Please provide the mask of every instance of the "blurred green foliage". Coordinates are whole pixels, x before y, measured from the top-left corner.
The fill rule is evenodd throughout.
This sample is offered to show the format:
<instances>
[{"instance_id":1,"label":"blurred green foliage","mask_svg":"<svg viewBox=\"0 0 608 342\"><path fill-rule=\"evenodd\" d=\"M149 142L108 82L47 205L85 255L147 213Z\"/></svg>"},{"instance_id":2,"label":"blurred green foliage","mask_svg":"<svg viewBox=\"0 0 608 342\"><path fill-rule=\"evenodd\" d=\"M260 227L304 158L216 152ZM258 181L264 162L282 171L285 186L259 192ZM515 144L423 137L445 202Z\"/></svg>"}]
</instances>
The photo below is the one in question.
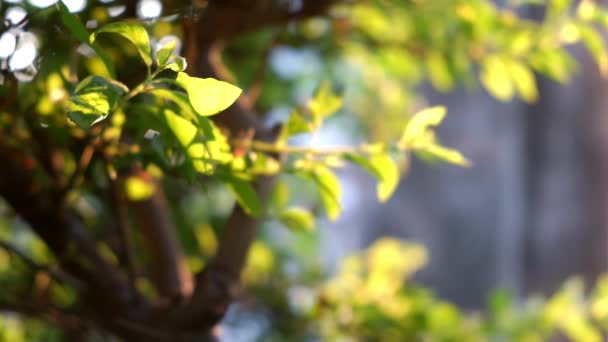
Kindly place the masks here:
<instances>
[{"instance_id":1,"label":"blurred green foliage","mask_svg":"<svg viewBox=\"0 0 608 342\"><path fill-rule=\"evenodd\" d=\"M501 7L488 0L370 1L337 4L326 17L317 17L294 23L284 30L265 29L227 43L224 57L230 73L227 80L203 79L185 73L187 64L179 49L184 34L178 20L168 17L134 23L110 14L109 5L95 2L76 15L60 4L41 9L24 2L0 7L4 16L11 7L24 7L30 14L26 27L6 27L1 33L16 36L17 47L33 34L39 58L34 61L35 77L28 77L32 69L10 69L12 55L3 56L0 117L0 134L13 145L29 151L33 132L42 126L52 139L62 161L59 188L71 182L66 204L75 210L98 239L98 249L109 261L118 262L107 230L110 207L104 197L109 175L128 164L140 163L164 185L191 271L200 271L218 249L218 231L235 200L252 216L269 215L269 228L279 223L290 230L279 230L280 244L267 236L253 244L244 279L253 304L243 300L237 310L261 312L269 324L259 333L261 340L398 341L543 341L557 334L579 341L599 341L608 321L608 279L600 279L590 295L575 278L549 299L515 300L502 291L493 295L485 312L465 313L412 282L411 276L426 264L428 257L423 245L386 238L341 261L334 273L320 267L315 217L320 206L331 221L341 214L341 184L335 171L349 164L360 166L378 180L377 200L388 201L408 167L412 155L463 166L472 164L460 152L441 145L435 130L447 114L445 107L428 105L419 90L427 82L440 91L481 86L502 102L518 98L530 103L537 100L536 74L566 83L578 66L566 46L582 42L593 56L602 74L608 74L608 59L601 34L608 26L608 12L592 1L512 1ZM79 302L71 289L27 265L17 254L0 248L0 299L68 309ZM248 88L258 82L262 92L255 108L261 112L291 108L275 143L230 136L214 124L211 117L231 105ZM4 205L0 205L0 237L23 250L37 264L55 267L54 258L41 241ZM68 339L61 330L27 317L0 315L0 341L48 341ZM343 146L320 146L315 142L323 126L344 124L373 141ZM78 166L83 152L72 147L88 139L103 140L105 160L93 160L85 174ZM266 213L251 184L259 175L281 175ZM135 178L125 180L124 193L132 201L146 200L155 192L154 186ZM146 273L136 280L137 288L151 299L157 295ZM275 59L281 48L306 60L300 68L288 67L289 57ZM543 17L537 21L526 17L527 6L545 6ZM145 260L140 237L134 233L136 255ZM260 65L265 66L260 80L255 76ZM41 170L39 182L49 182ZM277 153L287 155L283 161L274 157ZM55 323L51 314L41 319ZM173 34L177 40L161 40ZM45 29L52 26L60 35Z\"/></svg>"}]
</instances>

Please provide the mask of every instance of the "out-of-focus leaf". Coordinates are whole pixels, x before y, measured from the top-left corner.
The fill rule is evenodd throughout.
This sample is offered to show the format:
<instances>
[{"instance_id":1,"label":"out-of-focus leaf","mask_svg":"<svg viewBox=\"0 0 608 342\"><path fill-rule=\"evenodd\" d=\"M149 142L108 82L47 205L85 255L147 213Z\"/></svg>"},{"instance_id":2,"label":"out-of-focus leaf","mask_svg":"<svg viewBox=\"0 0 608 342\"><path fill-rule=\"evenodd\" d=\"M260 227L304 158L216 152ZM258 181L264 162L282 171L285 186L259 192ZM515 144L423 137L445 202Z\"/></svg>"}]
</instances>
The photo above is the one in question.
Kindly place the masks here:
<instances>
[{"instance_id":1,"label":"out-of-focus leaf","mask_svg":"<svg viewBox=\"0 0 608 342\"><path fill-rule=\"evenodd\" d=\"M152 182L149 182L135 176L126 179L124 186L125 186L125 192L129 200L134 201L142 201L147 199L151 197L156 191L155 186Z\"/></svg>"},{"instance_id":2,"label":"out-of-focus leaf","mask_svg":"<svg viewBox=\"0 0 608 342\"><path fill-rule=\"evenodd\" d=\"M271 202L272 206L275 210L279 210L285 207L288 203L290 194L289 192L289 188L284 181L279 180L275 184L271 197Z\"/></svg>"},{"instance_id":3,"label":"out-of-focus leaf","mask_svg":"<svg viewBox=\"0 0 608 342\"><path fill-rule=\"evenodd\" d=\"M378 200L381 202L385 202L392 195L398 184L400 177L400 172L398 167L394 160L384 151L380 151L369 156L365 156L357 154L346 154L344 158L364 168L365 169L378 179L377 192Z\"/></svg>"},{"instance_id":4,"label":"out-of-focus leaf","mask_svg":"<svg viewBox=\"0 0 608 342\"><path fill-rule=\"evenodd\" d=\"M447 91L453 88L453 84L454 82L447 61L443 55L438 52L431 51L426 59L427 64L426 64L430 80L434 87L438 90L443 91Z\"/></svg>"},{"instance_id":5,"label":"out-of-focus leaf","mask_svg":"<svg viewBox=\"0 0 608 342\"><path fill-rule=\"evenodd\" d=\"M386 153L377 153L371 156L370 161L374 169L376 169L380 175L379 182L377 186L377 194L379 202L383 202L387 201L395 190L399 182L400 174L398 166L392 158Z\"/></svg>"},{"instance_id":6,"label":"out-of-focus leaf","mask_svg":"<svg viewBox=\"0 0 608 342\"><path fill-rule=\"evenodd\" d=\"M262 205L256 192L250 182L237 178L231 178L233 177L224 179L224 182L226 185L236 197L237 201L246 213L252 216L256 217L260 217L262 214Z\"/></svg>"},{"instance_id":7,"label":"out-of-focus leaf","mask_svg":"<svg viewBox=\"0 0 608 342\"><path fill-rule=\"evenodd\" d=\"M113 33L121 36L133 43L145 64L149 66L152 64L150 47L148 34L146 30L143 26L136 24L121 22L114 22L102 26L90 36L90 41L92 45L99 34L108 33Z\"/></svg>"},{"instance_id":8,"label":"out-of-focus leaf","mask_svg":"<svg viewBox=\"0 0 608 342\"><path fill-rule=\"evenodd\" d=\"M184 58L180 56L175 56L172 61L168 64L166 66L167 68L172 70L176 72L181 72L185 70L187 66L187 62L186 62L185 58Z\"/></svg>"},{"instance_id":9,"label":"out-of-focus leaf","mask_svg":"<svg viewBox=\"0 0 608 342\"><path fill-rule=\"evenodd\" d=\"M577 68L577 61L566 51L558 49L551 49L549 50L543 50L537 51L529 57L530 62L534 69L559 82L564 83L568 81L572 73Z\"/></svg>"},{"instance_id":10,"label":"out-of-focus leaf","mask_svg":"<svg viewBox=\"0 0 608 342\"><path fill-rule=\"evenodd\" d=\"M104 119L114 110L115 106L121 98L128 90L123 85L96 75L91 75L79 83L75 90L74 95L70 98L70 102L68 108L68 117L75 123L82 128L88 128L94 124Z\"/></svg>"},{"instance_id":11,"label":"out-of-focus leaf","mask_svg":"<svg viewBox=\"0 0 608 342\"><path fill-rule=\"evenodd\" d=\"M189 99L193 107L198 114L202 116L208 116L216 114L224 110L234 103L243 90L229 83L210 78L203 79L189 76L183 72L179 72L177 78L177 82L185 89L188 94Z\"/></svg>"},{"instance_id":12,"label":"out-of-focus leaf","mask_svg":"<svg viewBox=\"0 0 608 342\"><path fill-rule=\"evenodd\" d=\"M513 98L514 90L514 86L506 64L500 56L496 55L491 55L483 59L481 66L481 73L480 78L481 82L491 95L502 101L507 101Z\"/></svg>"},{"instance_id":13,"label":"out-of-focus leaf","mask_svg":"<svg viewBox=\"0 0 608 342\"><path fill-rule=\"evenodd\" d=\"M284 141L288 138L295 135L303 133L308 133L312 131L312 128L309 122L306 121L296 109L291 114L288 120L283 127L280 136L279 141Z\"/></svg>"},{"instance_id":14,"label":"out-of-focus leaf","mask_svg":"<svg viewBox=\"0 0 608 342\"><path fill-rule=\"evenodd\" d=\"M438 144L428 144L421 150L425 152L429 153L438 159L446 162L462 166L467 167L471 164L459 151L442 146Z\"/></svg>"},{"instance_id":15,"label":"out-of-focus leaf","mask_svg":"<svg viewBox=\"0 0 608 342\"><path fill-rule=\"evenodd\" d=\"M180 110L181 115L191 119L195 119L194 110L191 105L186 94L179 92L166 88L153 88L147 92L151 94L160 98L171 101L178 106Z\"/></svg>"},{"instance_id":16,"label":"out-of-focus leaf","mask_svg":"<svg viewBox=\"0 0 608 342\"><path fill-rule=\"evenodd\" d=\"M197 128L194 124L178 115L174 112L167 108L163 108L163 116L166 122L168 127L173 134L179 142L182 147L186 148L192 144L196 136Z\"/></svg>"},{"instance_id":17,"label":"out-of-focus leaf","mask_svg":"<svg viewBox=\"0 0 608 342\"><path fill-rule=\"evenodd\" d=\"M295 231L310 231L314 229L315 225L314 218L311 213L307 210L303 208L297 207L292 207L286 209L279 213L278 219L289 228Z\"/></svg>"},{"instance_id":18,"label":"out-of-focus leaf","mask_svg":"<svg viewBox=\"0 0 608 342\"><path fill-rule=\"evenodd\" d=\"M169 58L177 45L177 40L171 40L166 44L159 49L156 54L157 64L160 66L164 65L168 62Z\"/></svg>"},{"instance_id":19,"label":"out-of-focus leaf","mask_svg":"<svg viewBox=\"0 0 608 342\"><path fill-rule=\"evenodd\" d=\"M407 125L398 145L402 148L405 148L410 146L425 135L429 128L439 125L445 117L447 111L445 107L437 106L422 110L412 116Z\"/></svg>"},{"instance_id":20,"label":"out-of-focus leaf","mask_svg":"<svg viewBox=\"0 0 608 342\"><path fill-rule=\"evenodd\" d=\"M536 84L535 77L532 71L526 66L522 63L516 60L510 59L506 61L507 68L510 74L516 89L523 100L528 103L533 103L537 101L538 97L538 92Z\"/></svg>"},{"instance_id":21,"label":"out-of-focus leaf","mask_svg":"<svg viewBox=\"0 0 608 342\"><path fill-rule=\"evenodd\" d=\"M320 197L328 217L332 221L336 220L340 214L342 209L340 204L341 192L341 187L337 177L329 168L322 166L317 166L312 173L312 178L317 184L319 191Z\"/></svg>"},{"instance_id":22,"label":"out-of-focus leaf","mask_svg":"<svg viewBox=\"0 0 608 342\"><path fill-rule=\"evenodd\" d=\"M108 73L111 77L115 77L114 65L112 61L97 45L90 42L89 39L89 32L76 15L70 13L66 5L62 1L58 1L57 4L62 22L74 37L80 42L90 46L101 59Z\"/></svg>"},{"instance_id":23,"label":"out-of-focus leaf","mask_svg":"<svg viewBox=\"0 0 608 342\"><path fill-rule=\"evenodd\" d=\"M599 69L601 73L604 77L608 76L608 56L604 42L604 39L600 35L593 27L585 25L579 25L579 32L584 43L598 65Z\"/></svg>"},{"instance_id":24,"label":"out-of-focus leaf","mask_svg":"<svg viewBox=\"0 0 608 342\"><path fill-rule=\"evenodd\" d=\"M342 107L342 98L333 91L331 83L328 81L323 81L317 90L313 98L308 102L308 106L312 114L314 122L318 125L324 118L333 114Z\"/></svg>"}]
</instances>

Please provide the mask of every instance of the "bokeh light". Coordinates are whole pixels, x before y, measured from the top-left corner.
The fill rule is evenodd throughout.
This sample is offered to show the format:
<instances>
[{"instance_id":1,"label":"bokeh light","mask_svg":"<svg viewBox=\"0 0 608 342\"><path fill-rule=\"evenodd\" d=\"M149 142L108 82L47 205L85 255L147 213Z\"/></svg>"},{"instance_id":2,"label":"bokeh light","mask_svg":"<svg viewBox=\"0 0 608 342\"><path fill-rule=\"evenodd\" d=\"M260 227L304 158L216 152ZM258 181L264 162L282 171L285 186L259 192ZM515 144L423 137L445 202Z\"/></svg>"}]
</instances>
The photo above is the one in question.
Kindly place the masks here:
<instances>
[{"instance_id":1,"label":"bokeh light","mask_svg":"<svg viewBox=\"0 0 608 342\"><path fill-rule=\"evenodd\" d=\"M156 18L160 16L162 12L162 3L157 0L140 0L137 5L137 16L141 18L146 19Z\"/></svg>"}]
</instances>

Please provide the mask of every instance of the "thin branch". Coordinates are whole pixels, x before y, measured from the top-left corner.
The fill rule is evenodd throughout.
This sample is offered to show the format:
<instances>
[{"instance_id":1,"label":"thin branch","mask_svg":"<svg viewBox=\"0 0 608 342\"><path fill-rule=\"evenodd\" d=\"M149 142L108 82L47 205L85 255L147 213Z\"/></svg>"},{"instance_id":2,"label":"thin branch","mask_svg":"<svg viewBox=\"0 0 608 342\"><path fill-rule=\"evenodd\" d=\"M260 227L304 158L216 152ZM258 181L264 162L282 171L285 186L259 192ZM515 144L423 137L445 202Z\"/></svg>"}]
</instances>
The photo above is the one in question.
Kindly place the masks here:
<instances>
[{"instance_id":1,"label":"thin branch","mask_svg":"<svg viewBox=\"0 0 608 342\"><path fill-rule=\"evenodd\" d=\"M1 248L20 258L23 261L31 268L35 270L35 271L47 273L52 279L59 283L62 283L70 286L78 292L83 289L82 283L78 280L69 275L58 270L51 269L50 267L38 264L25 253L9 243L9 242L0 239L0 248Z\"/></svg>"},{"instance_id":2,"label":"thin branch","mask_svg":"<svg viewBox=\"0 0 608 342\"><path fill-rule=\"evenodd\" d=\"M116 174L109 171L107 167L105 167L106 173L110 187L111 202L115 216L115 221L120 243L120 262L126 267L128 280L134 286L136 278L137 272L134 255L132 249L132 242L129 235L130 229L128 222L126 207L126 201L118 183Z\"/></svg>"}]
</instances>

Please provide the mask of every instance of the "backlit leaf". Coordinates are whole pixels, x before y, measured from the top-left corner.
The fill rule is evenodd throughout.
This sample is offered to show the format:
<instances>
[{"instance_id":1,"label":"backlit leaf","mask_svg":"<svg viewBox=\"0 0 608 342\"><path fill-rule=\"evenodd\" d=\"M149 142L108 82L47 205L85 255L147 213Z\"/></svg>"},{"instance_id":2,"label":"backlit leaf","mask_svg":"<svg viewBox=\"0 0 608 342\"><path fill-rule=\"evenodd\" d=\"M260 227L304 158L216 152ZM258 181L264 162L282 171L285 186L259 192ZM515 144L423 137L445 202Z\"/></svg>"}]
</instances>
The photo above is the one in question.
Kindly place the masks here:
<instances>
[{"instance_id":1,"label":"backlit leaf","mask_svg":"<svg viewBox=\"0 0 608 342\"><path fill-rule=\"evenodd\" d=\"M535 77L533 73L527 66L520 62L516 60L506 60L506 65L515 86L519 94L524 101L529 103L533 103L537 101L538 97L538 92L536 84Z\"/></svg>"},{"instance_id":2,"label":"backlit leaf","mask_svg":"<svg viewBox=\"0 0 608 342\"><path fill-rule=\"evenodd\" d=\"M402 136L399 142L399 147L404 148L414 144L418 139L422 138L429 129L440 124L446 115L446 108L441 106L434 107L428 108L417 113L410 119Z\"/></svg>"},{"instance_id":3,"label":"backlit leaf","mask_svg":"<svg viewBox=\"0 0 608 342\"><path fill-rule=\"evenodd\" d=\"M194 124L178 115L170 109L165 108L162 113L167 125L182 147L186 147L190 146L193 142L197 132L197 128Z\"/></svg>"},{"instance_id":4,"label":"backlit leaf","mask_svg":"<svg viewBox=\"0 0 608 342\"><path fill-rule=\"evenodd\" d=\"M226 185L236 197L237 201L243 210L248 214L255 217L260 217L262 214L262 205L258 197L257 193L253 187L250 182L241 179L235 178L229 178L224 180Z\"/></svg>"},{"instance_id":5,"label":"backlit leaf","mask_svg":"<svg viewBox=\"0 0 608 342\"><path fill-rule=\"evenodd\" d=\"M329 219L335 222L342 210L340 202L341 194L341 188L340 183L336 175L329 169L323 166L318 166L313 172L312 177L317 184L321 200Z\"/></svg>"},{"instance_id":6,"label":"backlit leaf","mask_svg":"<svg viewBox=\"0 0 608 342\"><path fill-rule=\"evenodd\" d=\"M392 158L386 153L378 153L371 156L370 161L373 167L380 175L377 187L377 194L379 202L383 202L387 201L395 190L399 182L400 174L398 166Z\"/></svg>"},{"instance_id":7,"label":"backlit leaf","mask_svg":"<svg viewBox=\"0 0 608 342\"><path fill-rule=\"evenodd\" d=\"M481 73L480 78L481 82L491 95L502 101L507 101L513 98L514 91L514 86L508 69L502 58L496 55L491 55L483 60L481 66Z\"/></svg>"},{"instance_id":8,"label":"backlit leaf","mask_svg":"<svg viewBox=\"0 0 608 342\"><path fill-rule=\"evenodd\" d=\"M222 111L234 103L243 90L229 83L210 78L203 79L189 76L183 72L179 72L177 78L178 84L185 89L188 94L189 99L193 107L198 114L202 116L208 116L216 114Z\"/></svg>"},{"instance_id":9,"label":"backlit leaf","mask_svg":"<svg viewBox=\"0 0 608 342\"><path fill-rule=\"evenodd\" d=\"M309 231L313 230L315 226L315 222L314 218L311 213L307 210L303 208L297 207L292 207L284 210L278 215L278 219L289 228L295 231Z\"/></svg>"},{"instance_id":10,"label":"backlit leaf","mask_svg":"<svg viewBox=\"0 0 608 342\"><path fill-rule=\"evenodd\" d=\"M121 22L114 22L102 26L94 33L90 37L91 44L93 44L99 34L106 33L112 33L120 35L134 44L144 63L149 67L152 63L150 55L151 53L148 34L146 30L143 26L136 24Z\"/></svg>"},{"instance_id":11,"label":"backlit leaf","mask_svg":"<svg viewBox=\"0 0 608 342\"><path fill-rule=\"evenodd\" d=\"M333 91L331 83L328 81L324 81L317 90L313 98L308 102L308 106L316 123L320 123L323 118L333 114L342 107L342 98Z\"/></svg>"},{"instance_id":12,"label":"backlit leaf","mask_svg":"<svg viewBox=\"0 0 608 342\"><path fill-rule=\"evenodd\" d=\"M168 62L169 58L177 45L178 40L171 40L166 44L159 49L156 54L157 64L160 66L164 65Z\"/></svg>"},{"instance_id":13,"label":"backlit leaf","mask_svg":"<svg viewBox=\"0 0 608 342\"><path fill-rule=\"evenodd\" d=\"M68 106L68 117L81 128L89 128L94 124L106 118L115 108L115 106L128 89L117 82L111 81L100 76L91 75L78 84Z\"/></svg>"}]
</instances>

